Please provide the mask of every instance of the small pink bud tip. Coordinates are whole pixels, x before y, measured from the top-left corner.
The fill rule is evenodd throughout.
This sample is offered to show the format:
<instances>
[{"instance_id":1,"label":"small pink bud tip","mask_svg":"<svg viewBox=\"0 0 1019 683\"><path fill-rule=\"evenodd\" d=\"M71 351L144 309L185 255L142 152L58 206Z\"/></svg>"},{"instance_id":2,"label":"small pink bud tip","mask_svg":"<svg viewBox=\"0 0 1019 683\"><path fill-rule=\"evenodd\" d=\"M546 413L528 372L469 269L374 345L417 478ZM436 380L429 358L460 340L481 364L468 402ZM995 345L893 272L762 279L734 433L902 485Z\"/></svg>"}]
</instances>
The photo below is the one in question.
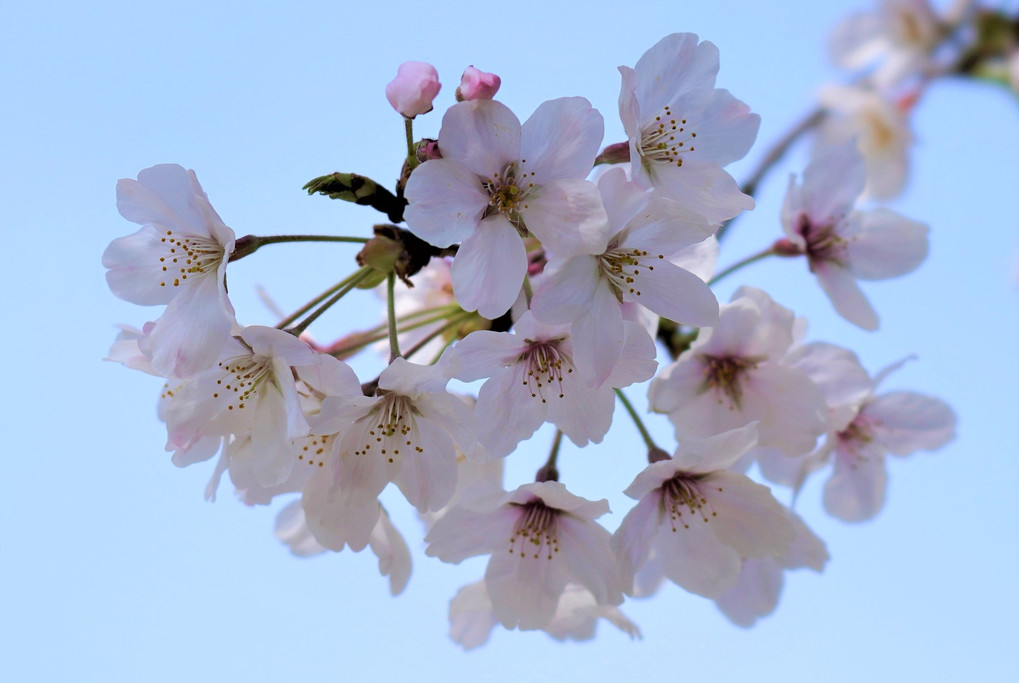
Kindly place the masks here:
<instances>
[{"instance_id":1,"label":"small pink bud tip","mask_svg":"<svg viewBox=\"0 0 1019 683\"><path fill-rule=\"evenodd\" d=\"M456 92L456 100L465 101L481 99L492 99L499 89L501 84L501 79L498 75L481 71L470 65L464 72L459 86Z\"/></svg>"},{"instance_id":2,"label":"small pink bud tip","mask_svg":"<svg viewBox=\"0 0 1019 683\"><path fill-rule=\"evenodd\" d=\"M441 88L436 69L431 65L423 62L409 61L399 65L397 76L386 87L386 97L395 110L407 118L413 118L418 115L426 113L432 110L432 103Z\"/></svg>"}]
</instances>

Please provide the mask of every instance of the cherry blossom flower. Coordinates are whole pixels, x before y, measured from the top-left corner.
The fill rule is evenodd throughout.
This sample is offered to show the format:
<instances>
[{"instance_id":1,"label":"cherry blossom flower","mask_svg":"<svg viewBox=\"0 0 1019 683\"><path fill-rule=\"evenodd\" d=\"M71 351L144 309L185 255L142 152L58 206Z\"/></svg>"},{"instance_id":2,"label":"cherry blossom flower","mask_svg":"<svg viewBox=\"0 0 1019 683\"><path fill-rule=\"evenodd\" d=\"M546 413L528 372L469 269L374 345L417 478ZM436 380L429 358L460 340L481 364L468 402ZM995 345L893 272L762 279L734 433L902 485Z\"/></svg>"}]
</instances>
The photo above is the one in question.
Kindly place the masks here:
<instances>
[{"instance_id":1,"label":"cherry blossom flower","mask_svg":"<svg viewBox=\"0 0 1019 683\"><path fill-rule=\"evenodd\" d=\"M340 550L347 544L357 551L365 547L378 517L378 495L390 481L396 483L408 501L420 511L439 509L451 499L456 485L456 446L470 454L475 443L473 415L467 405L445 390L448 377L445 363L422 367L398 357L379 377L377 394L372 397L357 395L328 396L323 400L321 413L313 418L314 432L321 435L337 434L326 462L304 490L303 503L308 523L318 541L330 549Z\"/></svg>"},{"instance_id":2,"label":"cherry blossom flower","mask_svg":"<svg viewBox=\"0 0 1019 683\"><path fill-rule=\"evenodd\" d=\"M882 208L866 211L854 210L854 204L863 190L866 177L864 161L851 140L841 145L828 148L812 161L804 172L802 186L791 177L782 212L782 228L797 251L806 255L811 270L841 316L864 329L875 330L878 326L878 316L856 283L856 279L883 279L901 276L917 268L928 253L927 226L907 219L892 211Z\"/></svg>"},{"instance_id":3,"label":"cherry blossom flower","mask_svg":"<svg viewBox=\"0 0 1019 683\"><path fill-rule=\"evenodd\" d=\"M876 85L883 88L891 86L911 76L921 75L926 68L933 63L933 52L945 34L945 27L927 0L879 0L877 11L854 13L844 19L834 30L829 42L829 50L833 61L845 67L858 69L880 60L879 67L869 76Z\"/></svg>"},{"instance_id":4,"label":"cherry blossom flower","mask_svg":"<svg viewBox=\"0 0 1019 683\"><path fill-rule=\"evenodd\" d=\"M479 440L490 457L504 457L514 450L520 441L530 437L544 421L552 422L578 446L600 441L610 426L615 399L612 387L619 388L651 378L657 366L653 341L638 325L629 322L624 343L626 362L610 366L608 381L597 389L591 387L574 371L573 342L568 326L551 326L542 324L528 311L515 324L513 333L473 332L456 345L453 352L461 365L455 377L465 381L489 377L479 391L475 412L479 425Z\"/></svg>"},{"instance_id":5,"label":"cherry blossom flower","mask_svg":"<svg viewBox=\"0 0 1019 683\"><path fill-rule=\"evenodd\" d=\"M887 490L886 454L905 456L919 450L936 450L954 439L956 418L951 408L941 400L910 391L895 391L876 396L872 393L860 403L855 414L845 427L829 438L811 459L810 467L815 468L830 458L834 460L833 470L824 488L823 500L825 509L830 515L847 522L860 522L873 518L883 507ZM899 367L900 363L878 374L874 381L873 391L891 371Z\"/></svg>"},{"instance_id":6,"label":"cherry blossom flower","mask_svg":"<svg viewBox=\"0 0 1019 683\"><path fill-rule=\"evenodd\" d=\"M235 235L213 209L194 172L175 164L163 164L144 169L136 180L124 179L117 182L117 207L123 218L143 226L136 233L113 240L103 254L103 265L109 269L106 275L111 291L120 298L141 305L166 305L164 312L140 343L141 350L152 359L152 366L163 376L188 377L213 364L230 335L235 315L225 288L226 265L234 248Z\"/></svg>"},{"instance_id":7,"label":"cherry blossom flower","mask_svg":"<svg viewBox=\"0 0 1019 683\"><path fill-rule=\"evenodd\" d=\"M639 502L625 517L612 538L612 548L616 555L624 591L632 593L635 576L654 549L664 575L687 590L711 598L717 598L737 584L744 559L779 556L787 552L795 536L793 525L785 508L773 498L768 488L727 469L755 445L758 436L755 424L702 440L688 440L681 443L673 458L651 463L624 492Z\"/></svg>"},{"instance_id":8,"label":"cherry blossom flower","mask_svg":"<svg viewBox=\"0 0 1019 683\"><path fill-rule=\"evenodd\" d=\"M597 250L563 258L553 254L532 302L533 315L544 322L560 324L571 323L577 363L592 384L598 386L606 379L618 360L623 346L623 303L637 303L670 320L701 326L714 324L718 314L718 301L703 280L671 262L679 252L710 237L716 227L679 204L627 181L623 169L616 168L601 176L598 186L609 220Z\"/></svg>"},{"instance_id":9,"label":"cherry blossom flower","mask_svg":"<svg viewBox=\"0 0 1019 683\"><path fill-rule=\"evenodd\" d=\"M577 584L567 584L559 599L553 619L541 629L557 640L585 641L593 638L598 621L604 619L632 638L641 638L639 627L629 619L615 606L598 604L590 591ZM494 627L498 622L494 614L492 603L488 595L484 580L462 587L449 603L450 638L467 650L477 648L487 642Z\"/></svg>"},{"instance_id":10,"label":"cherry blossom flower","mask_svg":"<svg viewBox=\"0 0 1019 683\"><path fill-rule=\"evenodd\" d=\"M822 394L805 373L783 363L783 358L793 344L794 317L792 312L776 303L762 291L743 286L733 296L732 302L721 307L718 322L714 327L701 330L695 342L651 382L649 394L651 410L669 415L678 439L707 437L757 422L759 445L778 449L789 455L805 454L814 448L817 439L825 430L827 411Z\"/></svg>"},{"instance_id":11,"label":"cherry blossom flower","mask_svg":"<svg viewBox=\"0 0 1019 683\"><path fill-rule=\"evenodd\" d=\"M527 253L521 236L533 235L549 248L566 253L589 249L606 217L596 187L583 179L590 171L603 135L603 117L582 97L556 99L542 104L522 126L507 106L492 100L475 100L456 104L445 113L438 141L444 157L423 163L412 174L405 189L408 206L404 215L411 231L433 245L444 247L461 242L451 269L454 294L463 308L493 319L503 314L517 300L527 269Z\"/></svg>"},{"instance_id":12,"label":"cherry blossom flower","mask_svg":"<svg viewBox=\"0 0 1019 683\"><path fill-rule=\"evenodd\" d=\"M389 102L394 109L408 119L412 119L419 115L431 111L433 107L432 103L441 87L435 67L427 63L414 61L406 61L399 66L397 76L385 88L386 96Z\"/></svg>"},{"instance_id":13,"label":"cherry blossom flower","mask_svg":"<svg viewBox=\"0 0 1019 683\"><path fill-rule=\"evenodd\" d=\"M787 510L795 531L795 536L787 551L779 556L744 559L738 581L714 601L729 621L748 629L760 618L771 614L776 607L783 588L785 571L808 568L821 573L830 558L823 541L812 532L798 515Z\"/></svg>"},{"instance_id":14,"label":"cherry blossom flower","mask_svg":"<svg viewBox=\"0 0 1019 683\"><path fill-rule=\"evenodd\" d=\"M879 200L891 199L901 194L908 177L909 165L908 151L914 139L904 109L913 102L907 99L902 106L877 92L854 86L827 86L817 93L821 104L829 113L820 126L816 156L820 155L825 147L840 145L853 137L864 158L867 172L865 196Z\"/></svg>"},{"instance_id":15,"label":"cherry blossom flower","mask_svg":"<svg viewBox=\"0 0 1019 683\"><path fill-rule=\"evenodd\" d=\"M723 170L724 166L743 157L756 138L761 118L727 91L714 87L719 65L717 48L708 41L700 42L694 33L676 33L665 37L643 55L633 69L621 65L622 87L619 99L620 117L629 140L632 179L643 187L656 187L666 195L715 224L754 207L753 199L742 193L733 178Z\"/></svg>"},{"instance_id":16,"label":"cherry blossom flower","mask_svg":"<svg viewBox=\"0 0 1019 683\"><path fill-rule=\"evenodd\" d=\"M339 364L337 372L353 372L338 360L314 352L306 343L283 331L261 326L248 326L225 346L216 365L166 389L160 414L166 422L168 434L167 450L174 450L174 463L183 466L211 457L217 450L211 446L221 438L251 439L258 447L247 450L252 459L251 465L261 486L271 486L287 480L296 459L292 441L309 433L309 426L302 410L294 377L294 368L312 376L323 363Z\"/></svg>"},{"instance_id":17,"label":"cherry blossom flower","mask_svg":"<svg viewBox=\"0 0 1019 683\"><path fill-rule=\"evenodd\" d=\"M485 585L496 618L505 628L537 629L546 627L554 618L561 598L569 584L579 584L591 593L597 605L619 605L622 600L609 542L609 533L592 520L609 511L607 500L592 501L573 495L559 482L548 481L524 485L494 500L479 501L452 509L436 523L426 537L428 555L454 564L476 555L491 555L485 576Z\"/></svg>"},{"instance_id":18,"label":"cherry blossom flower","mask_svg":"<svg viewBox=\"0 0 1019 683\"><path fill-rule=\"evenodd\" d=\"M374 554L378 557L380 574L390 578L390 593L395 596L401 593L408 583L412 567L412 562L409 550L403 537L392 523L386 510L380 506L378 520L370 535L369 545ZM307 524L304 511L300 501L293 501L281 510L276 519L274 533L278 539L286 545L295 556L306 557L326 552L327 548L318 543Z\"/></svg>"}]
</instances>

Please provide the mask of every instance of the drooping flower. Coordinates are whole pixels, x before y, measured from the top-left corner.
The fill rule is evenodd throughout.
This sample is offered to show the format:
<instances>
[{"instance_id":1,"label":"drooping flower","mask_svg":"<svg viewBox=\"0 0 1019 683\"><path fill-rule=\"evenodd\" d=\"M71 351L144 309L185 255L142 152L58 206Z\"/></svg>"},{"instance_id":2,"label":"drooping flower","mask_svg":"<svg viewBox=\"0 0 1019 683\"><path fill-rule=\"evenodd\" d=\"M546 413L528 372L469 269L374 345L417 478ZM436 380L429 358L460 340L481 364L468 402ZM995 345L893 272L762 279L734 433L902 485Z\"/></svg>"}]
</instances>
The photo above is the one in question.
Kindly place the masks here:
<instances>
[{"instance_id":1,"label":"drooping flower","mask_svg":"<svg viewBox=\"0 0 1019 683\"><path fill-rule=\"evenodd\" d=\"M621 388L651 378L656 367L654 343L636 323L628 323L624 342L625 362L616 362L608 368L608 381L597 388L590 387L577 371L573 357L574 341L568 326L543 325L528 311L514 324L514 333L473 332L455 346L453 352L459 360L458 380L470 381L490 377L479 390L475 412L479 426L478 437L489 457L503 457L513 451L521 440L528 438L546 421L553 423L578 446L600 441L610 426L615 399L612 387Z\"/></svg>"},{"instance_id":2,"label":"drooping flower","mask_svg":"<svg viewBox=\"0 0 1019 683\"><path fill-rule=\"evenodd\" d=\"M603 119L586 99L575 97L544 102L522 126L507 106L493 100L474 100L456 104L445 113L438 140L444 158L427 161L414 170L405 189L408 206L404 215L411 232L438 247L460 243L451 271L454 294L463 308L493 319L503 314L517 300L527 269L527 254L522 237L532 235L548 247L567 254L589 249L606 217L596 187L584 179L590 171L603 135Z\"/></svg>"},{"instance_id":3,"label":"drooping flower","mask_svg":"<svg viewBox=\"0 0 1019 683\"><path fill-rule=\"evenodd\" d=\"M669 415L678 440L707 437L758 422L758 444L779 449L789 455L802 455L813 449L819 436L825 432L827 409L820 391L805 373L784 363L784 357L794 342L794 317L792 312L776 303L764 291L742 286L733 296L731 303L721 306L718 322L714 327L701 330L695 342L651 382L649 394L651 410Z\"/></svg>"},{"instance_id":4,"label":"drooping flower","mask_svg":"<svg viewBox=\"0 0 1019 683\"><path fill-rule=\"evenodd\" d=\"M623 346L623 303L637 303L670 320L706 327L717 321L718 301L703 280L671 261L681 251L710 237L716 227L676 202L663 198L657 191L649 193L626 180L624 169L613 169L599 178L598 186L608 217L602 239L595 251L562 257L552 252L546 272L532 302L532 310L538 319L551 324L571 324L577 364L591 383L597 386L604 382L619 359Z\"/></svg>"},{"instance_id":5,"label":"drooping flower","mask_svg":"<svg viewBox=\"0 0 1019 683\"><path fill-rule=\"evenodd\" d=\"M480 500L453 509L436 522L426 537L428 555L453 563L478 555L491 555L485 575L485 586L496 619L507 628L534 629L544 628L553 620L562 595L569 584L578 584L591 593L597 605L619 605L623 600L609 543L609 533L593 520L609 511L607 500L592 501L573 495L558 481L546 481L525 485L496 499Z\"/></svg>"},{"instance_id":6,"label":"drooping flower","mask_svg":"<svg viewBox=\"0 0 1019 683\"><path fill-rule=\"evenodd\" d=\"M304 342L290 334L273 328L249 325L224 347L216 365L175 385L168 385L161 406L161 415L167 426L168 435L167 450L174 450L174 463L183 466L212 456L217 448L211 447L223 438L250 439L258 446L249 450L252 469L261 485L269 487L286 480L297 458L292 441L309 433L309 427L301 406L294 375L295 371L313 375L322 363L338 364L353 376L352 371L339 361L317 353Z\"/></svg>"},{"instance_id":7,"label":"drooping flower","mask_svg":"<svg viewBox=\"0 0 1019 683\"><path fill-rule=\"evenodd\" d=\"M405 541L390 519L385 509L380 506L378 520L370 535L369 545L374 554L378 557L380 575L389 576L391 594L395 596L401 593L406 586L410 576L412 565L410 553ZM281 510L276 519L274 533L278 539L286 545L295 556L306 557L326 552L327 548L318 543L307 524L304 511L300 501L293 501Z\"/></svg>"},{"instance_id":8,"label":"drooping flower","mask_svg":"<svg viewBox=\"0 0 1019 683\"><path fill-rule=\"evenodd\" d=\"M394 109L408 119L412 119L419 115L431 111L433 107L432 103L441 87L435 67L427 63L415 61L406 61L399 66L397 75L385 88L386 96L389 102Z\"/></svg>"},{"instance_id":9,"label":"drooping flower","mask_svg":"<svg viewBox=\"0 0 1019 683\"><path fill-rule=\"evenodd\" d=\"M552 620L541 629L558 641L585 641L593 638L599 620L604 619L633 638L641 638L639 627L629 619L615 606L598 604L591 592L578 584L568 584L561 595ZM483 580L462 587L449 603L450 638L467 650L474 649L486 643L497 620Z\"/></svg>"},{"instance_id":10,"label":"drooping flower","mask_svg":"<svg viewBox=\"0 0 1019 683\"><path fill-rule=\"evenodd\" d=\"M140 344L156 370L166 377L188 377L212 365L230 336L235 313L227 297L225 282L226 265L234 248L235 235L213 209L194 172L175 164L161 164L140 171L137 180L123 179L117 182L117 207L123 218L143 226L136 233L113 240L104 252L102 262L108 270L106 277L112 292L120 298L141 305L167 305L166 309Z\"/></svg>"},{"instance_id":11,"label":"drooping flower","mask_svg":"<svg viewBox=\"0 0 1019 683\"><path fill-rule=\"evenodd\" d=\"M855 210L854 205L863 190L866 179L866 167L854 140L826 149L810 163L804 172L802 186L791 177L782 212L782 228L797 251L806 255L811 270L841 316L864 329L873 330L878 327L878 316L856 283L856 279L885 279L903 275L917 268L928 255L927 226L907 219L888 209Z\"/></svg>"},{"instance_id":12,"label":"drooping flower","mask_svg":"<svg viewBox=\"0 0 1019 683\"><path fill-rule=\"evenodd\" d=\"M700 42L694 33L677 33L665 37L643 55L633 69L621 65L622 85L619 101L620 117L629 140L632 179L643 187L654 187L712 223L718 223L754 207L753 199L742 193L733 178L723 170L724 166L743 157L756 138L761 118L727 91L714 87L719 65L717 48L708 41Z\"/></svg>"},{"instance_id":13,"label":"drooping flower","mask_svg":"<svg viewBox=\"0 0 1019 683\"><path fill-rule=\"evenodd\" d=\"M456 487L456 447L465 452L472 452L475 440L474 419L468 406L445 389L449 378L444 363L424 367L398 357L380 376L376 396L350 395L325 397L320 414L312 420L315 434L337 434L326 462L304 490L303 504L309 526L320 543L333 550L340 550L348 544L357 552L366 545L378 517L378 495L390 481L395 482L410 503L420 511L437 510L449 501Z\"/></svg>"},{"instance_id":14,"label":"drooping flower","mask_svg":"<svg viewBox=\"0 0 1019 683\"><path fill-rule=\"evenodd\" d=\"M633 592L635 577L654 549L664 575L687 590L711 598L718 598L737 583L744 559L780 556L787 552L795 536L793 525L785 508L775 500L768 488L754 482L744 475L727 469L753 447L758 439L755 424L702 440L688 440L681 443L674 457L651 463L624 492L639 502L626 516L612 538L612 548L616 555L624 592Z\"/></svg>"}]
</instances>

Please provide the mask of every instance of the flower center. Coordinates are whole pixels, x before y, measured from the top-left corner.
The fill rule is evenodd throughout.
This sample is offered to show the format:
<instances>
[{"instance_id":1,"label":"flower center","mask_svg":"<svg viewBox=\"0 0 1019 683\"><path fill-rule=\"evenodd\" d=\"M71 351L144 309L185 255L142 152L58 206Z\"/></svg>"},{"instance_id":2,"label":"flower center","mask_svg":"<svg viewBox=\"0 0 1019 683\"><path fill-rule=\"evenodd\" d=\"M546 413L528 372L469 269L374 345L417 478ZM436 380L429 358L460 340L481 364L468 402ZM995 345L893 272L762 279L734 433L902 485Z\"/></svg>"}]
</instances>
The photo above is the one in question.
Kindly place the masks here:
<instances>
[{"instance_id":1,"label":"flower center","mask_svg":"<svg viewBox=\"0 0 1019 683\"><path fill-rule=\"evenodd\" d=\"M688 529L693 518L699 516L703 522L707 523L711 517L716 517L717 513L711 509L706 498L700 492L697 478L681 474L663 483L662 488L662 497L661 504L669 516L673 532L678 531L677 523Z\"/></svg>"},{"instance_id":2,"label":"flower center","mask_svg":"<svg viewBox=\"0 0 1019 683\"><path fill-rule=\"evenodd\" d=\"M757 365L757 360L751 358L731 357L722 358L710 356L703 356L706 366L704 371L705 375L704 389L718 389L731 400L732 406L740 410L743 390L741 384L741 379L748 370L755 369ZM718 403L722 403L721 398Z\"/></svg>"},{"instance_id":3,"label":"flower center","mask_svg":"<svg viewBox=\"0 0 1019 683\"><path fill-rule=\"evenodd\" d=\"M164 249L158 260L165 278L160 281L160 286L181 286L190 276L194 278L208 272L216 272L224 256L224 248L215 240L208 237L191 234L177 237L172 230L167 230L160 240Z\"/></svg>"},{"instance_id":4,"label":"flower center","mask_svg":"<svg viewBox=\"0 0 1019 683\"><path fill-rule=\"evenodd\" d=\"M804 212L797 217L795 231L804 238L806 245L805 250L812 270L816 262L832 262L839 265L845 265L846 249L846 241L836 234L834 227L834 222L821 224L812 222Z\"/></svg>"},{"instance_id":5,"label":"flower center","mask_svg":"<svg viewBox=\"0 0 1019 683\"><path fill-rule=\"evenodd\" d=\"M557 525L558 509L548 507L539 499L526 504L513 504L524 508L515 525L510 539L509 552L524 558L529 556L535 559L543 556L550 560L559 552Z\"/></svg>"},{"instance_id":6,"label":"flower center","mask_svg":"<svg viewBox=\"0 0 1019 683\"><path fill-rule=\"evenodd\" d=\"M552 393L564 399L563 378L573 372L573 363L569 356L558 350L562 339L539 341L524 339L528 345L518 358L518 362L523 364L525 373L522 384L530 390L531 397L540 399L541 403L547 403L546 392L553 386Z\"/></svg>"},{"instance_id":7,"label":"flower center","mask_svg":"<svg viewBox=\"0 0 1019 683\"><path fill-rule=\"evenodd\" d=\"M265 380L273 381L272 364L269 357L252 354L237 357L219 362L218 367L221 375L216 381L216 386L212 395L214 399L221 399L227 401L227 409L231 411L244 409L248 400L255 395Z\"/></svg>"},{"instance_id":8,"label":"flower center","mask_svg":"<svg viewBox=\"0 0 1019 683\"><path fill-rule=\"evenodd\" d=\"M408 397L392 393L384 393L367 417L367 427L362 448L354 451L354 455L369 455L374 444L377 448L377 452L392 464L401 453L401 449L423 453L416 425L416 416L418 412Z\"/></svg>"},{"instance_id":9,"label":"flower center","mask_svg":"<svg viewBox=\"0 0 1019 683\"><path fill-rule=\"evenodd\" d=\"M654 270L653 262L664 259L664 254L655 254L651 255L645 250L633 248L627 249L610 248L599 257L599 265L604 276L609 282L621 302L624 292L636 297L641 297L641 292L638 288L637 278L642 267L650 271Z\"/></svg>"},{"instance_id":10,"label":"flower center","mask_svg":"<svg viewBox=\"0 0 1019 683\"><path fill-rule=\"evenodd\" d=\"M489 206L484 215L502 214L526 237L526 229L520 211L528 208L527 197L534 187L533 178L534 172L528 173L522 170L525 160L520 162L521 169L518 171L516 163L508 163L501 172L496 172L492 177L482 179L482 185L489 195Z\"/></svg>"},{"instance_id":11,"label":"flower center","mask_svg":"<svg viewBox=\"0 0 1019 683\"><path fill-rule=\"evenodd\" d=\"M671 164L680 167L684 164L681 154L694 151L693 140L697 134L688 128L687 119L678 117L672 113L671 109L667 104L661 112L642 126L640 132L640 144L636 147L645 167L655 163Z\"/></svg>"}]
</instances>

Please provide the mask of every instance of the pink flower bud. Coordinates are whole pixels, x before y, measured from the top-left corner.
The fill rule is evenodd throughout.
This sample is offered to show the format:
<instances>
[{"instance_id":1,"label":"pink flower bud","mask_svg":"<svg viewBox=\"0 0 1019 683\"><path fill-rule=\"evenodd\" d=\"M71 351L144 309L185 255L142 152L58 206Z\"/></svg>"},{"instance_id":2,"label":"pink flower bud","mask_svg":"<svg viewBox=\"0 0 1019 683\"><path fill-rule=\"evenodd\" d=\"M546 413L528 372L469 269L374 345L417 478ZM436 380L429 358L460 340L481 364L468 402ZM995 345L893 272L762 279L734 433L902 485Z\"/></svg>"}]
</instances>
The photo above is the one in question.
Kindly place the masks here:
<instances>
[{"instance_id":1,"label":"pink flower bud","mask_svg":"<svg viewBox=\"0 0 1019 683\"><path fill-rule=\"evenodd\" d=\"M386 96L393 108L407 118L413 118L419 114L427 113L432 110L432 102L439 91L441 87L436 69L431 65L423 62L409 61L400 65L396 78L386 86Z\"/></svg>"},{"instance_id":2,"label":"pink flower bud","mask_svg":"<svg viewBox=\"0 0 1019 683\"><path fill-rule=\"evenodd\" d=\"M498 75L481 71L470 65L462 75L461 83L456 92L456 100L463 101L482 99L492 99L497 92L501 84L501 80Z\"/></svg>"}]
</instances>

